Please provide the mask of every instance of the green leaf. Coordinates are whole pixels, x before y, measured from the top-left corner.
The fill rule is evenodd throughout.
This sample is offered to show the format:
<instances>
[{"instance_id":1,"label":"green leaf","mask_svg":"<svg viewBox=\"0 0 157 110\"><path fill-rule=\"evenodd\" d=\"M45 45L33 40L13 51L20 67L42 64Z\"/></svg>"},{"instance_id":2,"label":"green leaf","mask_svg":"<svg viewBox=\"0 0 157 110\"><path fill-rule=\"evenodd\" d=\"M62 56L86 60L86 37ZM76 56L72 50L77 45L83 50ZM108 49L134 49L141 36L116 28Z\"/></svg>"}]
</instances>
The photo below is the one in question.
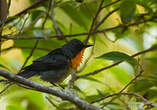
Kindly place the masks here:
<instances>
[{"instance_id":1,"label":"green leaf","mask_svg":"<svg viewBox=\"0 0 157 110\"><path fill-rule=\"evenodd\" d=\"M150 81L146 79L142 79L138 81L137 81L129 87L130 92L131 91L140 92L145 92L149 91L149 90L153 85L154 84Z\"/></svg>"},{"instance_id":2,"label":"green leaf","mask_svg":"<svg viewBox=\"0 0 157 110\"><path fill-rule=\"evenodd\" d=\"M97 89L97 92L99 95L106 96L110 94L103 91L99 91L101 90Z\"/></svg>"},{"instance_id":3,"label":"green leaf","mask_svg":"<svg viewBox=\"0 0 157 110\"><path fill-rule=\"evenodd\" d=\"M148 77L152 79L157 80L157 73L151 73Z\"/></svg>"},{"instance_id":4,"label":"green leaf","mask_svg":"<svg viewBox=\"0 0 157 110\"><path fill-rule=\"evenodd\" d=\"M157 73L152 73L146 77L147 80L148 78L151 82L152 80L153 86L157 87Z\"/></svg>"},{"instance_id":5,"label":"green leaf","mask_svg":"<svg viewBox=\"0 0 157 110\"><path fill-rule=\"evenodd\" d=\"M6 108L6 110L27 110L21 106L17 104L15 105L8 105Z\"/></svg>"},{"instance_id":6,"label":"green leaf","mask_svg":"<svg viewBox=\"0 0 157 110\"><path fill-rule=\"evenodd\" d=\"M60 103L58 107L61 108L69 108L73 107L73 104L72 104L67 101L62 102L61 105Z\"/></svg>"},{"instance_id":7,"label":"green leaf","mask_svg":"<svg viewBox=\"0 0 157 110\"><path fill-rule=\"evenodd\" d=\"M109 104L105 107L103 107L107 110L124 110L124 108L122 108L120 104L113 102L112 102ZM103 106L104 104L104 102L100 104Z\"/></svg>"},{"instance_id":8,"label":"green leaf","mask_svg":"<svg viewBox=\"0 0 157 110\"><path fill-rule=\"evenodd\" d=\"M73 24L74 25L75 23L81 27L81 29L86 30L88 27L89 29L89 26L91 22L92 16L90 12L91 11L93 13L95 13L95 10L97 7L97 6L96 2L92 2L87 4L89 5L85 5L78 3L77 2L77 6L73 6L75 5L73 3L75 2L70 2L72 3L68 3L60 5L61 10L65 13L63 14L66 14L68 17L69 19L70 17L71 21ZM96 8L93 10L93 7ZM79 4L79 8L78 6Z\"/></svg>"},{"instance_id":9,"label":"green leaf","mask_svg":"<svg viewBox=\"0 0 157 110\"><path fill-rule=\"evenodd\" d=\"M41 16L39 15L43 12L40 10L34 10L34 12L33 10L31 14L33 15L31 16L32 22L34 20L39 16Z\"/></svg>"},{"instance_id":10,"label":"green leaf","mask_svg":"<svg viewBox=\"0 0 157 110\"><path fill-rule=\"evenodd\" d=\"M124 0L120 5L120 14L122 22L125 23L129 21L130 19L131 21L131 19L134 15L136 8L136 4L135 0Z\"/></svg>"},{"instance_id":11,"label":"green leaf","mask_svg":"<svg viewBox=\"0 0 157 110\"><path fill-rule=\"evenodd\" d=\"M72 2L71 4L72 8L76 8L79 7L80 3L76 2Z\"/></svg>"},{"instance_id":12,"label":"green leaf","mask_svg":"<svg viewBox=\"0 0 157 110\"><path fill-rule=\"evenodd\" d=\"M137 4L138 4L144 7L146 11L152 12L154 9L154 12L157 8L157 0L137 0Z\"/></svg>"},{"instance_id":13,"label":"green leaf","mask_svg":"<svg viewBox=\"0 0 157 110\"><path fill-rule=\"evenodd\" d=\"M43 110L46 106L44 99L43 94L35 91L28 91L27 96L28 97L30 102L35 105L39 108L41 109L39 110Z\"/></svg>"},{"instance_id":14,"label":"green leaf","mask_svg":"<svg viewBox=\"0 0 157 110\"><path fill-rule=\"evenodd\" d=\"M106 53L96 58L111 60L115 62L126 60L127 62L134 66L137 64L136 60L132 57L124 53L116 51L111 51L113 52Z\"/></svg>"},{"instance_id":15,"label":"green leaf","mask_svg":"<svg viewBox=\"0 0 157 110\"><path fill-rule=\"evenodd\" d=\"M98 94L94 94L94 95L86 96L85 100L89 102L91 102L95 100L102 98L102 97L105 97L105 96L109 95L108 93L103 93L102 91L101 93L103 93L103 94L98 93ZM99 91L100 92L100 91Z\"/></svg>"},{"instance_id":16,"label":"green leaf","mask_svg":"<svg viewBox=\"0 0 157 110\"><path fill-rule=\"evenodd\" d=\"M91 77L85 77L81 79L84 79L96 82L101 83L103 83L99 80Z\"/></svg>"},{"instance_id":17,"label":"green leaf","mask_svg":"<svg viewBox=\"0 0 157 110\"><path fill-rule=\"evenodd\" d=\"M5 66L1 64L0 63L0 67L5 69L9 71L9 70L10 69Z\"/></svg>"},{"instance_id":18,"label":"green leaf","mask_svg":"<svg viewBox=\"0 0 157 110\"><path fill-rule=\"evenodd\" d=\"M157 88L153 88L149 89L149 91L146 91L148 92L144 94L144 95L146 99L153 99L157 98L157 93L156 95L157 91Z\"/></svg>"},{"instance_id":19,"label":"green leaf","mask_svg":"<svg viewBox=\"0 0 157 110\"><path fill-rule=\"evenodd\" d=\"M74 89L79 92L83 94L84 93L79 87L74 85Z\"/></svg>"},{"instance_id":20,"label":"green leaf","mask_svg":"<svg viewBox=\"0 0 157 110\"><path fill-rule=\"evenodd\" d=\"M107 71L111 72L112 75L115 76L116 79L121 83L125 85L132 79L131 75L123 69L118 67L114 67L107 70ZM116 74L115 75L115 73L116 73Z\"/></svg>"},{"instance_id":21,"label":"green leaf","mask_svg":"<svg viewBox=\"0 0 157 110\"><path fill-rule=\"evenodd\" d=\"M111 0L104 0L103 6L105 6L111 3L113 1ZM107 7L105 8L109 8L111 7ZM114 5L113 3L112 7Z\"/></svg>"}]
</instances>

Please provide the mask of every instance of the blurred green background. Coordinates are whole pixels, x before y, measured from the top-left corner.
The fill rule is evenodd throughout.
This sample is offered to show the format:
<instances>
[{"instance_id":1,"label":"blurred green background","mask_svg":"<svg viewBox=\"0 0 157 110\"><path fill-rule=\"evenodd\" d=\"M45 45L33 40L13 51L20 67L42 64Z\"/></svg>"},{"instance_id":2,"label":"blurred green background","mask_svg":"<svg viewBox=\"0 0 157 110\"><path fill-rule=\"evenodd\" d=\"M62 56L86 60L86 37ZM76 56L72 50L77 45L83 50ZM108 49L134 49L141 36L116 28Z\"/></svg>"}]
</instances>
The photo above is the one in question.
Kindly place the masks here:
<instances>
[{"instance_id":1,"label":"blurred green background","mask_svg":"<svg viewBox=\"0 0 157 110\"><path fill-rule=\"evenodd\" d=\"M149 48L157 43L157 20L155 17L153 20L124 28L120 27L113 30L95 34L95 40L94 40L92 35L89 40L89 44L93 44L95 42L94 49L90 48L85 51L84 60L92 53L92 55L85 68L80 72L76 74L83 75L114 63L113 61L102 59L95 59L105 53L113 51L118 51L130 55L132 55L138 52ZM103 96L120 91L136 74L136 68L128 63L124 61L123 63L101 72L95 75L80 79L75 82L75 89L78 96L90 102ZM56 5L50 10L54 10L54 13L57 24L65 35L88 32L101 0L85 0L81 3L73 0L55 0ZM24 89L15 85L11 87L4 93L0 97L0 110L57 110L59 109L49 103L45 97L49 97L60 109L68 109L74 106L74 105L67 101L63 101L55 96L50 96L47 94L25 89ZM122 0L108 7L103 9L98 17L97 22L99 21L112 10L120 7L120 9L107 18L103 24L97 29L100 30L105 29L119 25L127 24L152 18L157 14L157 0ZM26 22L23 28L26 31L17 37L28 37L51 36L56 34L53 27L53 23L50 18L47 19L44 28L41 28L46 16L45 14L33 25L28 28L28 26L38 18L41 14L47 10L49 2L45 2L37 8L28 11L28 13L16 18L16 19L4 27L3 34L12 36L20 32L23 23ZM157 56L157 52L153 51L136 57L143 68L144 72L137 81L129 86L125 91L128 92L135 92L143 96L157 107L157 70L156 66ZM29 55L36 41L37 40L4 40L2 44L2 50L0 58L0 69L2 69L16 74L20 69L26 59ZM119 97L112 103L105 106L104 110L139 110L139 106L144 103L136 97L124 95ZM66 42L57 38L45 39L40 39L39 43L32 56L27 63L26 66L30 64L35 59L47 54L51 50L61 47ZM12 0L9 12L9 16L11 19L15 15L33 4L36 0ZM30 79L37 82L38 82L47 86L51 86L50 84L42 81L37 77L35 77ZM101 106L112 98L109 98L94 105ZM76 38L82 41L86 38L86 35L82 36L76 36ZM103 5L108 4L117 0L105 0ZM66 85L70 78L70 76L61 84ZM0 83L0 89L4 89L5 85ZM84 62L82 62L80 69L84 66ZM67 40L74 39L71 37L67 37ZM157 108L155 107L150 110L157 110ZM52 88L59 89L56 86Z\"/></svg>"}]
</instances>

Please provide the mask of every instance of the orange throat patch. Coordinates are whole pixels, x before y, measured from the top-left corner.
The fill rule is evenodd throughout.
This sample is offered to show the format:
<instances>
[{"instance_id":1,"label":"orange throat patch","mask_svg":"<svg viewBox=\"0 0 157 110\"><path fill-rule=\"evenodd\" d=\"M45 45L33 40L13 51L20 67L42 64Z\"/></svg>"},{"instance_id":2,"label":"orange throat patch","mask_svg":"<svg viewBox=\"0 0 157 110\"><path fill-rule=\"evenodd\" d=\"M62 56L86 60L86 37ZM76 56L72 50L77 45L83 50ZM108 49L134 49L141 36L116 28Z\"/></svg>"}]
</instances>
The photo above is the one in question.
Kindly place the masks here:
<instances>
[{"instance_id":1,"label":"orange throat patch","mask_svg":"<svg viewBox=\"0 0 157 110\"><path fill-rule=\"evenodd\" d=\"M82 49L78 54L76 57L71 60L72 64L72 68L76 70L77 70L77 69L80 65L81 61L82 63L83 52L84 54L84 49Z\"/></svg>"}]
</instances>

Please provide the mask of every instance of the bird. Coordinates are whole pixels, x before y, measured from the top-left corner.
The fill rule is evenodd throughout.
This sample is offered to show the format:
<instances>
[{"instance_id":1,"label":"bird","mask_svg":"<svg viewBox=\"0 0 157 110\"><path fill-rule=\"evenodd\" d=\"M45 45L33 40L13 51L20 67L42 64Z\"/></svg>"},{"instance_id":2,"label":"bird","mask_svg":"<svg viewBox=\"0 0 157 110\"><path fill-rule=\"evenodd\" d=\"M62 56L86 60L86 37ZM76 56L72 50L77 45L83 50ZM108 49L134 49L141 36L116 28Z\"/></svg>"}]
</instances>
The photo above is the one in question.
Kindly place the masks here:
<instances>
[{"instance_id":1,"label":"bird","mask_svg":"<svg viewBox=\"0 0 157 110\"><path fill-rule=\"evenodd\" d=\"M27 79L33 76L40 76L40 79L50 83L54 85L57 84L59 84L65 80L72 72L77 70L77 69L80 65L81 64L83 55L86 48L93 46L94 45L87 45L80 41L81 40L76 39L72 39L61 47L53 50L46 55L39 58L33 61L30 65L23 68L22 72L16 74L22 77L27 78Z\"/></svg>"}]
</instances>

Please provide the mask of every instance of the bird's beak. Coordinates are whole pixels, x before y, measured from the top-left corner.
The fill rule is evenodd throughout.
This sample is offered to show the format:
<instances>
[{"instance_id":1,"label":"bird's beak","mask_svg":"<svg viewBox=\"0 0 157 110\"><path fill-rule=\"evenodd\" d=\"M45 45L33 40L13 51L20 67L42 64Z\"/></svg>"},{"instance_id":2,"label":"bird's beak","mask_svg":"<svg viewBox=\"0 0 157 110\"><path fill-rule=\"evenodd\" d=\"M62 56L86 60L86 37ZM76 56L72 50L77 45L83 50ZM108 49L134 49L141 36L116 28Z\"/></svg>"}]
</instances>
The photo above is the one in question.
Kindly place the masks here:
<instances>
[{"instance_id":1,"label":"bird's beak","mask_svg":"<svg viewBox=\"0 0 157 110\"><path fill-rule=\"evenodd\" d=\"M85 48L87 48L95 45L84 45Z\"/></svg>"}]
</instances>

